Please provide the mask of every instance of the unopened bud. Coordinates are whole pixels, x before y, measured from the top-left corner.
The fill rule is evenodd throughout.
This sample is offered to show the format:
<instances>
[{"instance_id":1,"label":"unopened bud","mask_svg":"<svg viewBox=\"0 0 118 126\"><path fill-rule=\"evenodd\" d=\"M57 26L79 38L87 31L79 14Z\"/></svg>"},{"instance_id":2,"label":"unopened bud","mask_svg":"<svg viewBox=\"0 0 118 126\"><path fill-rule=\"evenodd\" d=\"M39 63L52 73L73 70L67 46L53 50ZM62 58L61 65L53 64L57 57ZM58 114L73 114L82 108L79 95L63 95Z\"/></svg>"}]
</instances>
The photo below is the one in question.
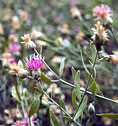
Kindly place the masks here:
<instances>
[{"instance_id":1,"label":"unopened bud","mask_svg":"<svg viewBox=\"0 0 118 126\"><path fill-rule=\"evenodd\" d=\"M95 113L95 108L91 102L88 107L88 110L91 115Z\"/></svg>"},{"instance_id":2,"label":"unopened bud","mask_svg":"<svg viewBox=\"0 0 118 126\"><path fill-rule=\"evenodd\" d=\"M18 74L19 77L24 78L28 76L29 72L26 70L21 68Z\"/></svg>"}]
</instances>

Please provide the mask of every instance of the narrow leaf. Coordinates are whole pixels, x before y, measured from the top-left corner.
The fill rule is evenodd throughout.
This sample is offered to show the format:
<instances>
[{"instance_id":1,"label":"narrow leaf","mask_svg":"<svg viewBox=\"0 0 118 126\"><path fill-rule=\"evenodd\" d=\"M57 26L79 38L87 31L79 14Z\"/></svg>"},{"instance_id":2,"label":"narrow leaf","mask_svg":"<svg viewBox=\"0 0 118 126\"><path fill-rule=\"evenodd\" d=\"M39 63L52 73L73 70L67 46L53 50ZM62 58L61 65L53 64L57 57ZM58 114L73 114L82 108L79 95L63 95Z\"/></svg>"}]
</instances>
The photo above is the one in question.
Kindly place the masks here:
<instances>
[{"instance_id":1,"label":"narrow leaf","mask_svg":"<svg viewBox=\"0 0 118 126\"><path fill-rule=\"evenodd\" d=\"M118 120L118 114L114 113L104 113L100 114L96 114L97 116L106 117L114 120Z\"/></svg>"},{"instance_id":2,"label":"narrow leaf","mask_svg":"<svg viewBox=\"0 0 118 126\"><path fill-rule=\"evenodd\" d=\"M45 76L43 72L41 72L41 80L45 83L50 83L51 81L51 79L46 76Z\"/></svg>"},{"instance_id":3,"label":"narrow leaf","mask_svg":"<svg viewBox=\"0 0 118 126\"><path fill-rule=\"evenodd\" d=\"M64 102L60 97L59 102L60 107L64 109L65 111L66 109L66 107Z\"/></svg>"},{"instance_id":4,"label":"narrow leaf","mask_svg":"<svg viewBox=\"0 0 118 126\"><path fill-rule=\"evenodd\" d=\"M77 96L79 100L81 100L81 96L80 87L80 73L79 69L76 73L75 77L74 82L75 87L76 95Z\"/></svg>"},{"instance_id":5,"label":"narrow leaf","mask_svg":"<svg viewBox=\"0 0 118 126\"><path fill-rule=\"evenodd\" d=\"M84 97L84 99L82 103L79 108L74 117L74 120L77 120L83 112L86 107L87 103L87 97Z\"/></svg>"},{"instance_id":6,"label":"narrow leaf","mask_svg":"<svg viewBox=\"0 0 118 126\"><path fill-rule=\"evenodd\" d=\"M23 103L22 102L19 96L18 91L14 85L11 90L11 94L15 100L19 103Z\"/></svg>"},{"instance_id":7,"label":"narrow leaf","mask_svg":"<svg viewBox=\"0 0 118 126\"><path fill-rule=\"evenodd\" d=\"M30 108L28 116L30 117L35 114L38 110L40 103L40 98L35 98L32 103Z\"/></svg>"},{"instance_id":8,"label":"narrow leaf","mask_svg":"<svg viewBox=\"0 0 118 126\"><path fill-rule=\"evenodd\" d=\"M75 80L76 71L73 67L71 68L73 80Z\"/></svg>"},{"instance_id":9,"label":"narrow leaf","mask_svg":"<svg viewBox=\"0 0 118 126\"><path fill-rule=\"evenodd\" d=\"M52 120L54 126L61 126L61 125L58 120L54 113L55 112L50 111L50 116Z\"/></svg>"},{"instance_id":10,"label":"narrow leaf","mask_svg":"<svg viewBox=\"0 0 118 126\"><path fill-rule=\"evenodd\" d=\"M62 117L68 121L72 121L72 119L71 118L67 116L64 116Z\"/></svg>"},{"instance_id":11,"label":"narrow leaf","mask_svg":"<svg viewBox=\"0 0 118 126\"><path fill-rule=\"evenodd\" d=\"M78 107L76 101L76 96L75 87L72 92L72 101L74 109L77 110Z\"/></svg>"}]
</instances>

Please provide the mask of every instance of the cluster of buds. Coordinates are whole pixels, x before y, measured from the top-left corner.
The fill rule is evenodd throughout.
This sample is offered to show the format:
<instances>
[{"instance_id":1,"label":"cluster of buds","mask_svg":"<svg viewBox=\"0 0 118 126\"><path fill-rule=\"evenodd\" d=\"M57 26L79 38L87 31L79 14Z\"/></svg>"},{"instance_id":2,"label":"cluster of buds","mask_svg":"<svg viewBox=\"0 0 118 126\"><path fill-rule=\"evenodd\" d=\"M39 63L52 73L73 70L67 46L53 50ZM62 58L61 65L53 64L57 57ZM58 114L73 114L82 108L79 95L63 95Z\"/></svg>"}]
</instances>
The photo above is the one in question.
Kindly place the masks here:
<instances>
[{"instance_id":1,"label":"cluster of buds","mask_svg":"<svg viewBox=\"0 0 118 126\"><path fill-rule=\"evenodd\" d=\"M22 61L19 61L18 64L14 63L10 65L10 69L9 73L12 75L14 75L24 78L30 73L28 71L24 69Z\"/></svg>"}]
</instances>

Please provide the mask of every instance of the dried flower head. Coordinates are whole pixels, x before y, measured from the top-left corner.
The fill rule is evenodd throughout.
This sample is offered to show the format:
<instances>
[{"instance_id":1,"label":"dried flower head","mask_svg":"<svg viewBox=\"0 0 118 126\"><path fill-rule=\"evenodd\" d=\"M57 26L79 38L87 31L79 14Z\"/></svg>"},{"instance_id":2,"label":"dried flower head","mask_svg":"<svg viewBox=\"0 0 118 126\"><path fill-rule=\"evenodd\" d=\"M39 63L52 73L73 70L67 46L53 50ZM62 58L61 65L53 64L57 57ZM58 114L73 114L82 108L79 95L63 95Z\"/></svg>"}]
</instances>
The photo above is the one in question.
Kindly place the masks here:
<instances>
[{"instance_id":1,"label":"dried flower head","mask_svg":"<svg viewBox=\"0 0 118 126\"><path fill-rule=\"evenodd\" d=\"M108 40L108 37L107 30L105 30L105 29L100 22L99 20L96 25L95 23L95 27L93 28L92 29L92 30L94 34L92 37L93 40L96 40L96 37L98 37L100 41L104 42Z\"/></svg>"},{"instance_id":2,"label":"dried flower head","mask_svg":"<svg viewBox=\"0 0 118 126\"><path fill-rule=\"evenodd\" d=\"M16 75L22 77L26 77L27 76L29 72L23 68L23 64L22 61L19 61L18 64L14 63L10 65L10 69L9 73L12 75Z\"/></svg>"},{"instance_id":3,"label":"dried flower head","mask_svg":"<svg viewBox=\"0 0 118 126\"><path fill-rule=\"evenodd\" d=\"M30 55L30 59L28 59L30 60L26 59L26 64L28 68L28 69L33 70L37 70L43 67L44 64L38 55L37 56L34 54L32 55Z\"/></svg>"},{"instance_id":4,"label":"dried flower head","mask_svg":"<svg viewBox=\"0 0 118 126\"><path fill-rule=\"evenodd\" d=\"M106 20L110 22L111 24L113 21L111 17L112 15L111 9L106 5L101 4L103 5L99 6L96 6L93 10L93 16L98 17L95 19L100 20Z\"/></svg>"},{"instance_id":5,"label":"dried flower head","mask_svg":"<svg viewBox=\"0 0 118 126\"><path fill-rule=\"evenodd\" d=\"M26 34L20 38L24 41L20 43L24 43L25 44L27 48L36 48L36 44L32 41L31 40L31 36L28 34Z\"/></svg>"}]
</instances>

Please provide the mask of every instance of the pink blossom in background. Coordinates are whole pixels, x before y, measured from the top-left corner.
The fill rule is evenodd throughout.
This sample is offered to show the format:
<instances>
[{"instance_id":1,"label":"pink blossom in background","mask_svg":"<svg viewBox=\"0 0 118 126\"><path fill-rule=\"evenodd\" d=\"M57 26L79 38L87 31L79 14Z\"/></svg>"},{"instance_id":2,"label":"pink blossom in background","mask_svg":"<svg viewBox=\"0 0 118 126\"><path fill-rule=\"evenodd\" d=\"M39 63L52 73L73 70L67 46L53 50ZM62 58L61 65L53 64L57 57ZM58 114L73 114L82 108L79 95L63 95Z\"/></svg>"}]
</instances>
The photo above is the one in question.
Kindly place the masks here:
<instances>
[{"instance_id":1,"label":"pink blossom in background","mask_svg":"<svg viewBox=\"0 0 118 126\"><path fill-rule=\"evenodd\" d=\"M45 11L48 12L51 10L50 6L46 5L44 8Z\"/></svg>"},{"instance_id":2,"label":"pink blossom in background","mask_svg":"<svg viewBox=\"0 0 118 126\"><path fill-rule=\"evenodd\" d=\"M12 52L17 52L21 50L21 46L17 44L11 44L9 48L9 51Z\"/></svg>"},{"instance_id":3,"label":"pink blossom in background","mask_svg":"<svg viewBox=\"0 0 118 126\"><path fill-rule=\"evenodd\" d=\"M112 17L111 19L112 14L111 9L110 10L109 6L101 4L103 5L100 6L96 6L93 10L93 16L97 17L97 19L105 19L111 22L112 22Z\"/></svg>"},{"instance_id":4,"label":"pink blossom in background","mask_svg":"<svg viewBox=\"0 0 118 126\"><path fill-rule=\"evenodd\" d=\"M49 27L47 27L46 32L48 33L52 33L53 31L53 29Z\"/></svg>"},{"instance_id":5,"label":"pink blossom in background","mask_svg":"<svg viewBox=\"0 0 118 126\"><path fill-rule=\"evenodd\" d=\"M73 26L73 28L72 29L76 32L78 32L80 28L79 26Z\"/></svg>"},{"instance_id":6,"label":"pink blossom in background","mask_svg":"<svg viewBox=\"0 0 118 126\"><path fill-rule=\"evenodd\" d=\"M24 120L22 122L23 126L28 126L29 124L28 116L26 116ZM37 122L38 121L35 121L33 116L29 119L31 120L31 124L33 124Z\"/></svg>"},{"instance_id":7,"label":"pink blossom in background","mask_svg":"<svg viewBox=\"0 0 118 126\"><path fill-rule=\"evenodd\" d=\"M14 63L16 61L14 57L12 55L9 59L9 63Z\"/></svg>"},{"instance_id":8,"label":"pink blossom in background","mask_svg":"<svg viewBox=\"0 0 118 126\"><path fill-rule=\"evenodd\" d=\"M41 10L37 10L36 13L37 17L41 17L43 14Z\"/></svg>"},{"instance_id":9,"label":"pink blossom in background","mask_svg":"<svg viewBox=\"0 0 118 126\"><path fill-rule=\"evenodd\" d=\"M54 22L58 24L61 23L62 19L61 17L56 17L54 20Z\"/></svg>"},{"instance_id":10,"label":"pink blossom in background","mask_svg":"<svg viewBox=\"0 0 118 126\"><path fill-rule=\"evenodd\" d=\"M31 55L30 58L30 60L27 60L27 64L26 62L28 69L33 70L38 70L38 69L43 67L44 65L44 64L39 57L40 56Z\"/></svg>"},{"instance_id":11,"label":"pink blossom in background","mask_svg":"<svg viewBox=\"0 0 118 126\"><path fill-rule=\"evenodd\" d=\"M78 0L73 0L70 2L70 6L71 8L76 6L78 4Z\"/></svg>"},{"instance_id":12,"label":"pink blossom in background","mask_svg":"<svg viewBox=\"0 0 118 126\"><path fill-rule=\"evenodd\" d=\"M21 121L16 121L14 125L12 126L23 126Z\"/></svg>"}]
</instances>

